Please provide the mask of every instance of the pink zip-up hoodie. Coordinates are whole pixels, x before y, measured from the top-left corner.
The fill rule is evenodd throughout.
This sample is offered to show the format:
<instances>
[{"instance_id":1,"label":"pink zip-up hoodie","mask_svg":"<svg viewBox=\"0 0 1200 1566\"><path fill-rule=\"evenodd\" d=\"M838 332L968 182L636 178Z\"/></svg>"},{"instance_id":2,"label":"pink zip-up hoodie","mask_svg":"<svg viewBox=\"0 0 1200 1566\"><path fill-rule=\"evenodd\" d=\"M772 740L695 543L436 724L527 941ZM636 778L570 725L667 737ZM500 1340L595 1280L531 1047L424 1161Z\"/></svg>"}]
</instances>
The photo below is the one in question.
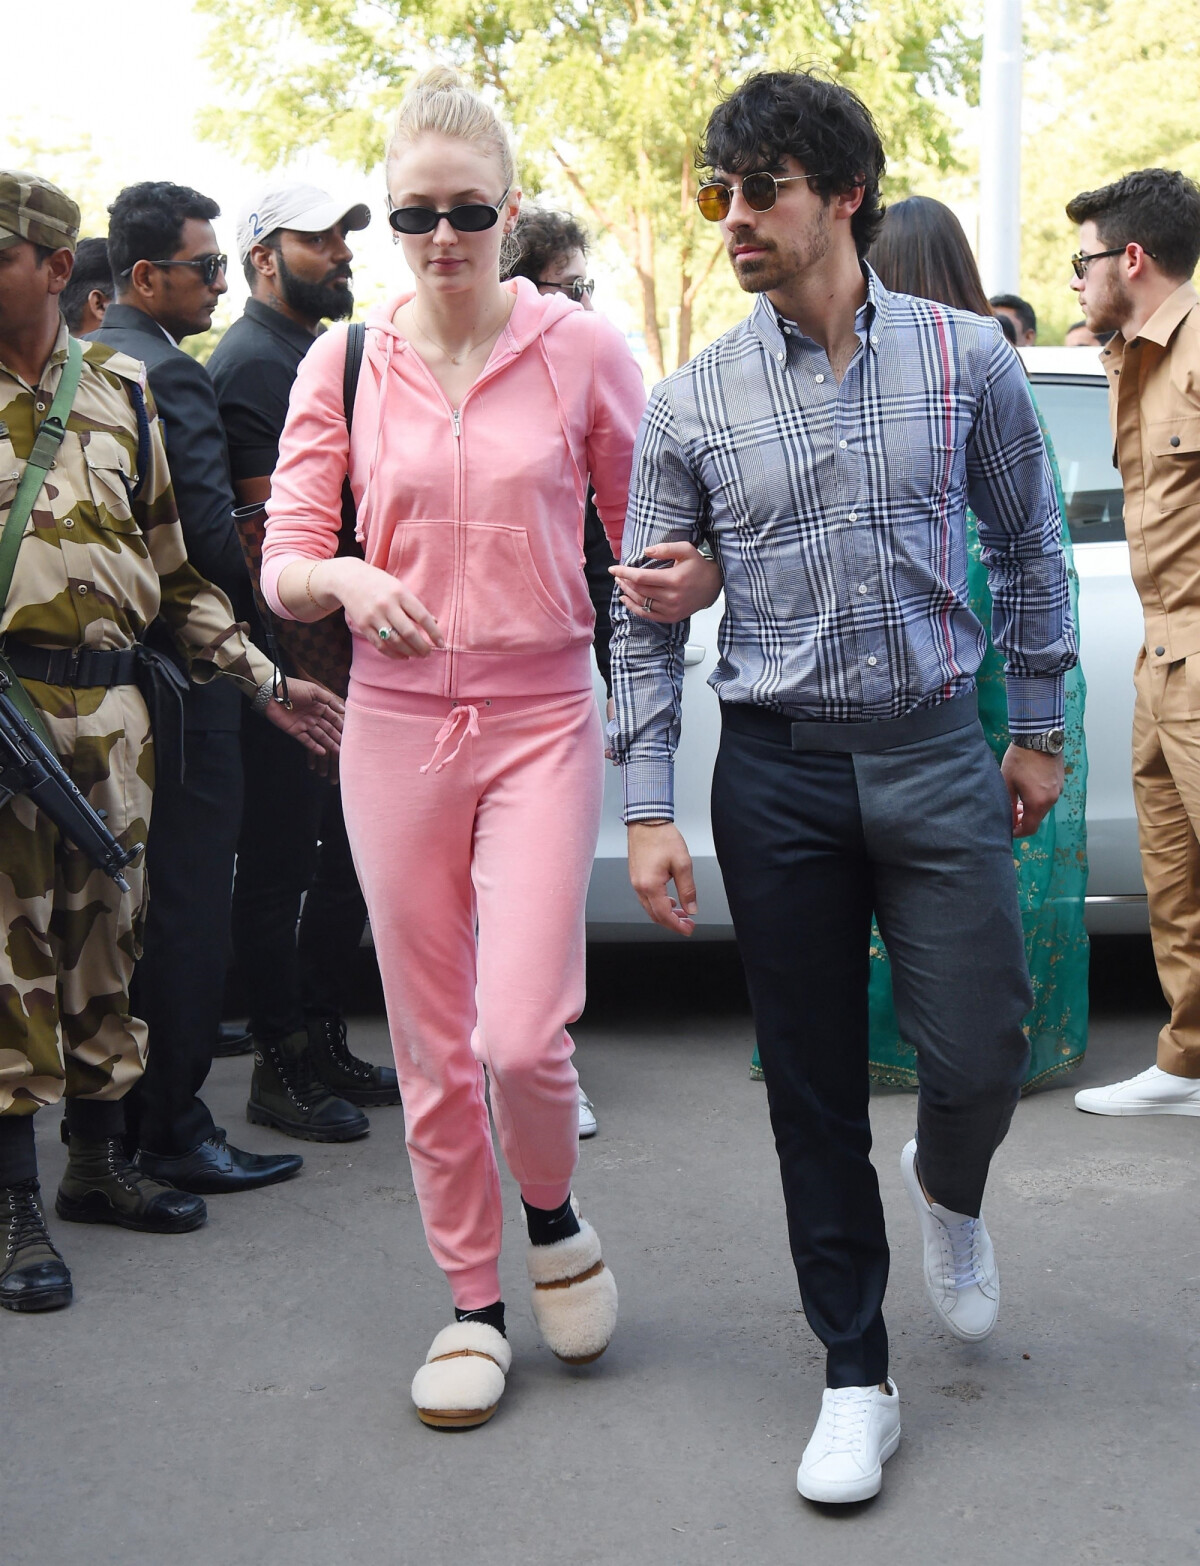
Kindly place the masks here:
<instances>
[{"instance_id":1,"label":"pink zip-up hoodie","mask_svg":"<svg viewBox=\"0 0 1200 1566\"><path fill-rule=\"evenodd\" d=\"M425 363L391 322L407 294L370 313L349 449L343 404L346 329L332 329L318 339L300 364L274 474L263 555L262 588L273 611L287 617L277 591L280 572L291 560L330 558L337 549L343 481L348 471L366 559L404 582L436 619L447 644L424 659L388 659L364 635L354 637L352 684L451 697L557 694L590 688L594 616L583 572L583 515L589 476L614 554L619 555L635 436L646 398L641 374L622 336L602 316L518 277L515 306L482 374L454 411Z\"/></svg>"}]
</instances>

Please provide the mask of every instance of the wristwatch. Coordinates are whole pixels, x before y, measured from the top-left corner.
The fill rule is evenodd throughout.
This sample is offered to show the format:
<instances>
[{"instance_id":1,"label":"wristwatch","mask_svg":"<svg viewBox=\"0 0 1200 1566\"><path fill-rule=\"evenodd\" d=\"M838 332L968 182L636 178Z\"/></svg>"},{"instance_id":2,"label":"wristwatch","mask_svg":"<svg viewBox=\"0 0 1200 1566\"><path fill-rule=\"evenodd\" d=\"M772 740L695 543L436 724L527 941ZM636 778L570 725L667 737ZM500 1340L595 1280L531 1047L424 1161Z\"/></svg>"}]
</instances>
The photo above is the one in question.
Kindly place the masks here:
<instances>
[{"instance_id":1,"label":"wristwatch","mask_svg":"<svg viewBox=\"0 0 1200 1566\"><path fill-rule=\"evenodd\" d=\"M1018 747L1057 756L1063 753L1065 741L1065 734L1063 728L1056 728L1036 734L1010 734L1011 743Z\"/></svg>"}]
</instances>

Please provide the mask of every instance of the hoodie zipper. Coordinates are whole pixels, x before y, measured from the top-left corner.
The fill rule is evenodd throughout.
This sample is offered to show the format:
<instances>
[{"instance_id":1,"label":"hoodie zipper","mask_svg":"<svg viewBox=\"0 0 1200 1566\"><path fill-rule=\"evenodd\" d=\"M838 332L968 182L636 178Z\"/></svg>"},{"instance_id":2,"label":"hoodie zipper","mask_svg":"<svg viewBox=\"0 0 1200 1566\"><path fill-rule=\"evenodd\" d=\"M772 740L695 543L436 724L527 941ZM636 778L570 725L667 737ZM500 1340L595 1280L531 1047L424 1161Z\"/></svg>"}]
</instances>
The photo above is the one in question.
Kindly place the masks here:
<instances>
[{"instance_id":1,"label":"hoodie zipper","mask_svg":"<svg viewBox=\"0 0 1200 1566\"><path fill-rule=\"evenodd\" d=\"M463 524L463 487L464 481L461 430L461 407L450 409L455 456L454 577L447 651L446 694L452 697L456 695L457 681L456 655L454 650L459 618L463 604L466 550L465 528Z\"/></svg>"}]
</instances>

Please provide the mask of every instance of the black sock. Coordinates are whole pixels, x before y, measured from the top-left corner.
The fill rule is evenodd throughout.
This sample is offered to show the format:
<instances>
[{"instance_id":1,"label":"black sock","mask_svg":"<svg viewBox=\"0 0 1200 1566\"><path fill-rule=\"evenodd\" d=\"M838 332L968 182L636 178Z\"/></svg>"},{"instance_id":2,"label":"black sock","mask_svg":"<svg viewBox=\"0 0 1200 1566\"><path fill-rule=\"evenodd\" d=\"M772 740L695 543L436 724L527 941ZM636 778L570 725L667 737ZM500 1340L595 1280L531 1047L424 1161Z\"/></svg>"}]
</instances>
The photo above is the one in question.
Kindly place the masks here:
<instances>
[{"instance_id":1,"label":"black sock","mask_svg":"<svg viewBox=\"0 0 1200 1566\"><path fill-rule=\"evenodd\" d=\"M506 1336L505 1323L505 1309L503 1301L498 1301L493 1304L480 1309L465 1311L456 1307L454 1311L456 1322L473 1321L480 1322L494 1327L502 1336Z\"/></svg>"},{"instance_id":2,"label":"black sock","mask_svg":"<svg viewBox=\"0 0 1200 1566\"><path fill-rule=\"evenodd\" d=\"M547 1245L580 1233L580 1227L569 1198L559 1208L552 1210L542 1210L531 1206L522 1199L530 1242L534 1245Z\"/></svg>"},{"instance_id":3,"label":"black sock","mask_svg":"<svg viewBox=\"0 0 1200 1566\"><path fill-rule=\"evenodd\" d=\"M124 1107L121 1101L94 1101L68 1097L65 1102L64 1120L68 1133L86 1141L102 1141L111 1136L122 1136L125 1129Z\"/></svg>"},{"instance_id":4,"label":"black sock","mask_svg":"<svg viewBox=\"0 0 1200 1566\"><path fill-rule=\"evenodd\" d=\"M14 1184L37 1177L37 1170L33 1116L6 1116L0 1116L0 1186Z\"/></svg>"}]
</instances>

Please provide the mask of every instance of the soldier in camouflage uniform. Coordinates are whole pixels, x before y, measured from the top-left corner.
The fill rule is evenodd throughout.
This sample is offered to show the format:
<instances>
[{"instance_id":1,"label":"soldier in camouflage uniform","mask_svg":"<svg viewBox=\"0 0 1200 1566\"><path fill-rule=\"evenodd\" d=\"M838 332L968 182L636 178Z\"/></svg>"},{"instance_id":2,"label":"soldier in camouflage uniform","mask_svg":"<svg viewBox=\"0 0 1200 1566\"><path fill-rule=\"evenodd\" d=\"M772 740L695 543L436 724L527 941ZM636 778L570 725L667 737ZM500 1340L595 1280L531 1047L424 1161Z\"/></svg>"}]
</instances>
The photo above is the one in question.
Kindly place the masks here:
<instances>
[{"instance_id":1,"label":"soldier in camouflage uniform","mask_svg":"<svg viewBox=\"0 0 1200 1566\"><path fill-rule=\"evenodd\" d=\"M3 648L41 714L62 763L124 848L146 842L155 766L147 708L136 684L107 682L114 652L134 646L157 615L165 620L197 683L223 674L237 681L263 714L319 755L337 749L341 705L316 687L291 682L292 710L271 699L274 668L234 623L230 604L188 564L154 406L144 393L149 428L144 472L138 473L140 364L95 342L85 346L83 371L64 439L25 529L0 624ZM70 1274L46 1232L38 1195L32 1116L65 1095L69 1156L55 1207L62 1218L164 1233L193 1229L206 1219L203 1200L142 1176L124 1157L121 1098L143 1070L147 1031L129 1010L128 986L140 946L147 892L141 854L127 867L128 893L91 865L23 795L0 806L0 907L5 933L0 972L0 1305L17 1310L48 1310L71 1300ZM70 274L80 211L62 191L33 175L0 171L0 528L7 517L37 429L46 415L67 357L68 333L57 300ZM48 657L42 649L88 650L74 678L47 664L53 683L21 673Z\"/></svg>"}]
</instances>

